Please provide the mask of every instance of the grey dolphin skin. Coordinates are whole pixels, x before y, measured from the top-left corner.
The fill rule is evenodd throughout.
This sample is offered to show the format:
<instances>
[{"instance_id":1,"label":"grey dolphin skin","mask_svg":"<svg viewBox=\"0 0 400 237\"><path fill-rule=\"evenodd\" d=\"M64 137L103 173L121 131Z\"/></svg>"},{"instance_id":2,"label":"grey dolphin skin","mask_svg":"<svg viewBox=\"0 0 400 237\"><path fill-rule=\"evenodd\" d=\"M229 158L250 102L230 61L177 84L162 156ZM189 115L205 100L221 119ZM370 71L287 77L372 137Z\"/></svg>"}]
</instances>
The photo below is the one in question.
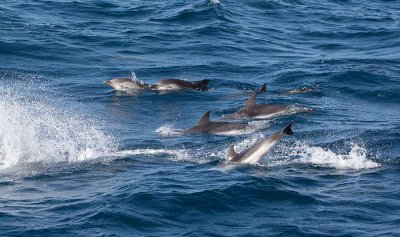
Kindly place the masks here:
<instances>
[{"instance_id":1,"label":"grey dolphin skin","mask_svg":"<svg viewBox=\"0 0 400 237\"><path fill-rule=\"evenodd\" d=\"M105 84L115 89L115 90L124 91L128 91L143 90L150 89L150 87L148 84L141 82L136 81L128 78L114 78L114 79L106 81L104 81L104 85Z\"/></svg>"},{"instance_id":2,"label":"grey dolphin skin","mask_svg":"<svg viewBox=\"0 0 400 237\"><path fill-rule=\"evenodd\" d=\"M258 118L260 119L272 117L286 112L289 107L285 105L279 104L256 104L256 97L257 93L253 93L249 98L245 105L242 109L235 113L226 115L223 117L236 119L249 118Z\"/></svg>"},{"instance_id":3,"label":"grey dolphin skin","mask_svg":"<svg viewBox=\"0 0 400 237\"><path fill-rule=\"evenodd\" d=\"M208 133L206 134L229 134L237 132L244 132L249 129L251 129L251 127L247 125L241 123L231 122L216 122L210 121L209 116L211 112L212 111L206 111L195 126L191 128L187 129L183 131L183 134Z\"/></svg>"},{"instance_id":4,"label":"grey dolphin skin","mask_svg":"<svg viewBox=\"0 0 400 237\"><path fill-rule=\"evenodd\" d=\"M193 82L184 80L176 79L165 79L158 81L156 84L151 86L151 89L158 90L158 91L171 90L175 90L190 89L199 90L203 91L207 89L207 84L212 80L208 79L204 79L199 81L195 81Z\"/></svg>"},{"instance_id":5,"label":"grey dolphin skin","mask_svg":"<svg viewBox=\"0 0 400 237\"><path fill-rule=\"evenodd\" d=\"M240 153L236 153L234 149L234 145L230 145L228 152L228 161L234 162L253 163L258 163L261 158L272 149L277 142L284 136L293 134L291 127L293 122L290 122L283 130L279 131L264 139L256 143L252 146L246 150Z\"/></svg>"},{"instance_id":6,"label":"grey dolphin skin","mask_svg":"<svg viewBox=\"0 0 400 237\"><path fill-rule=\"evenodd\" d=\"M128 78L115 78L108 81L104 81L104 85L105 84L117 90L124 91L147 90L165 91L176 90L190 89L199 90L203 91L207 89L207 84L212 80L208 79L205 79L197 81L192 82L184 80L178 79L165 79L158 81L155 85L151 85L141 82L136 81Z\"/></svg>"}]
</instances>

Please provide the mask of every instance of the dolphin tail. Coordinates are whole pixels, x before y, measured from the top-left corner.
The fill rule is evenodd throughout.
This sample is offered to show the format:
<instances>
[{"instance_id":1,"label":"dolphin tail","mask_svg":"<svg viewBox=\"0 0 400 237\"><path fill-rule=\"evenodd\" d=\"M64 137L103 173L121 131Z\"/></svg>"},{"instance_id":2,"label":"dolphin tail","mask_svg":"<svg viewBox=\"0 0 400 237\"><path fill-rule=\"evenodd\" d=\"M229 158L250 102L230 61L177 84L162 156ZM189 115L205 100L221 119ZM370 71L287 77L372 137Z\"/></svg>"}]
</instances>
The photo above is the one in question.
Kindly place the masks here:
<instances>
[{"instance_id":1,"label":"dolphin tail","mask_svg":"<svg viewBox=\"0 0 400 237\"><path fill-rule=\"evenodd\" d=\"M293 133L292 129L291 128L291 127L293 123L294 122L290 122L282 132L284 134L288 135L292 135Z\"/></svg>"}]
</instances>

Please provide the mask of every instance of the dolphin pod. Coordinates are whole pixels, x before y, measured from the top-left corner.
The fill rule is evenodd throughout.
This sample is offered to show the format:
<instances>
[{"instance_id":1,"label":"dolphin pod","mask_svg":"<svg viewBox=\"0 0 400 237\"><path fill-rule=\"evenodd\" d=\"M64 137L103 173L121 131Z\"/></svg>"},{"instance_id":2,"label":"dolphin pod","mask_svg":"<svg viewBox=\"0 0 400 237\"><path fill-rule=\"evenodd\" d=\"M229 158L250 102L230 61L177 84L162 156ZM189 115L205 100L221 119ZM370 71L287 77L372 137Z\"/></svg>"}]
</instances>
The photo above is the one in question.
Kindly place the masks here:
<instances>
[{"instance_id":1,"label":"dolphin pod","mask_svg":"<svg viewBox=\"0 0 400 237\"><path fill-rule=\"evenodd\" d=\"M207 79L192 82L178 79L167 79L159 80L156 84L152 85L127 78L115 78L103 83L119 91L136 91L143 90L166 91L171 91L189 89L203 91L207 89L207 84L211 81ZM292 121L283 129L259 141L252 145L247 149L239 153L235 152L234 145L229 146L227 157L229 162L258 163L262 158L266 154L286 135L293 134L291 127L293 123ZM232 114L223 115L224 118L237 119L249 118L262 119L266 119L275 116L285 114L288 110L289 106L282 104L256 104L256 95L266 92L266 85L264 82L257 91L252 92L244 106L238 111ZM211 111L206 111L199 120L196 125L181 132L182 135L203 134L230 135L237 135L255 131L256 129L250 125L237 122L218 122L210 120ZM302 90L302 94L310 91Z\"/></svg>"},{"instance_id":2,"label":"dolphin pod","mask_svg":"<svg viewBox=\"0 0 400 237\"><path fill-rule=\"evenodd\" d=\"M116 90L123 91L151 90L162 91L181 90L188 89L199 90L203 91L207 89L207 84L212 80L208 79L205 79L197 81L192 82L184 80L178 79L164 79L157 82L156 84L152 85L127 78L115 78L104 82L104 84L108 85Z\"/></svg>"}]
</instances>

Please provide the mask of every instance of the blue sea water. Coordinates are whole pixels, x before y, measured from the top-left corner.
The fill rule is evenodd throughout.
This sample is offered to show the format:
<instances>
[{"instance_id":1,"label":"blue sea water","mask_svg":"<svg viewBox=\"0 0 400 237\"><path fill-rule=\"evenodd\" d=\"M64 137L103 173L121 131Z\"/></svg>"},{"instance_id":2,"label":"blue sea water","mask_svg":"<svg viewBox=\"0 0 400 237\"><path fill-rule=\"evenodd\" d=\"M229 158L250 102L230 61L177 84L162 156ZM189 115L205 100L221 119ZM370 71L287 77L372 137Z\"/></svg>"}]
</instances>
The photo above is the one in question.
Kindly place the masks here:
<instances>
[{"instance_id":1,"label":"blue sea water","mask_svg":"<svg viewBox=\"0 0 400 237\"><path fill-rule=\"evenodd\" d=\"M0 236L400 236L400 94L400 5L398 1L363 0L359 1L269 0L102 1L98 0L4 0L0 5ZM180 136L179 131L194 125L205 111L212 110L212 120L221 120L222 115L237 111L245 103L248 93L255 90L265 81L268 92L257 97L258 103L279 103L315 109L312 113L293 114L271 119L245 122L268 129L249 134L233 136L204 135ZM114 77L132 77L150 84L164 78L177 78L189 80L212 79L209 91L152 92L132 93L116 92L102 83ZM280 129L293 120L293 136L287 136L258 164L229 164L226 160L227 147L233 143L239 151ZM311 92L285 95L281 93L301 88L312 88Z\"/></svg>"}]
</instances>

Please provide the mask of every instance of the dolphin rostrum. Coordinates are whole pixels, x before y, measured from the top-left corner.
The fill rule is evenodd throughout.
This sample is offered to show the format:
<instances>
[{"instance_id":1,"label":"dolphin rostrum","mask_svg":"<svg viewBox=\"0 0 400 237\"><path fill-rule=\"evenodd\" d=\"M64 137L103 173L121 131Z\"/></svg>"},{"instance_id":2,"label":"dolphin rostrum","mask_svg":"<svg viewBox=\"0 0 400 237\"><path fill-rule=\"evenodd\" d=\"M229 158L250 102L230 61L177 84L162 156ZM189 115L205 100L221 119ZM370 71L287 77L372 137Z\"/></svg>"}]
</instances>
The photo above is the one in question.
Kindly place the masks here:
<instances>
[{"instance_id":1,"label":"dolphin rostrum","mask_svg":"<svg viewBox=\"0 0 400 237\"><path fill-rule=\"evenodd\" d=\"M246 103L244 107L242 109L235 113L226 115L223 117L230 118L238 119L245 118L254 118L263 119L272 117L287 112L289 107L287 105L277 104L256 104L256 97L257 93L253 93L249 98Z\"/></svg>"},{"instance_id":2,"label":"dolphin rostrum","mask_svg":"<svg viewBox=\"0 0 400 237\"><path fill-rule=\"evenodd\" d=\"M212 80L208 79L205 79L193 82L179 79L164 79L159 81L154 85L150 85L151 89L160 91L171 90L175 90L190 89L199 90L203 91L207 89L207 84Z\"/></svg>"},{"instance_id":3,"label":"dolphin rostrum","mask_svg":"<svg viewBox=\"0 0 400 237\"><path fill-rule=\"evenodd\" d=\"M114 79L106 81L104 81L104 85L105 84L115 89L115 90L124 91L128 91L143 90L150 89L150 87L148 84L127 78L114 78Z\"/></svg>"},{"instance_id":4,"label":"dolphin rostrum","mask_svg":"<svg viewBox=\"0 0 400 237\"><path fill-rule=\"evenodd\" d=\"M251 163L253 164L259 162L260 159L273 148L276 143L285 135L289 135L293 134L292 129L291 131L291 126L293 122L290 122L283 130L279 131L264 139L256 143L246 150L240 153L236 153L234 149L234 145L231 145L228 150L228 161L235 162Z\"/></svg>"},{"instance_id":5,"label":"dolphin rostrum","mask_svg":"<svg viewBox=\"0 0 400 237\"><path fill-rule=\"evenodd\" d=\"M183 134L190 134L201 133L216 134L225 135L242 134L248 132L252 130L254 131L254 127L240 123L232 122L216 122L210 121L210 118L209 118L211 111L206 111L195 126L191 128L187 129L183 131Z\"/></svg>"}]
</instances>

